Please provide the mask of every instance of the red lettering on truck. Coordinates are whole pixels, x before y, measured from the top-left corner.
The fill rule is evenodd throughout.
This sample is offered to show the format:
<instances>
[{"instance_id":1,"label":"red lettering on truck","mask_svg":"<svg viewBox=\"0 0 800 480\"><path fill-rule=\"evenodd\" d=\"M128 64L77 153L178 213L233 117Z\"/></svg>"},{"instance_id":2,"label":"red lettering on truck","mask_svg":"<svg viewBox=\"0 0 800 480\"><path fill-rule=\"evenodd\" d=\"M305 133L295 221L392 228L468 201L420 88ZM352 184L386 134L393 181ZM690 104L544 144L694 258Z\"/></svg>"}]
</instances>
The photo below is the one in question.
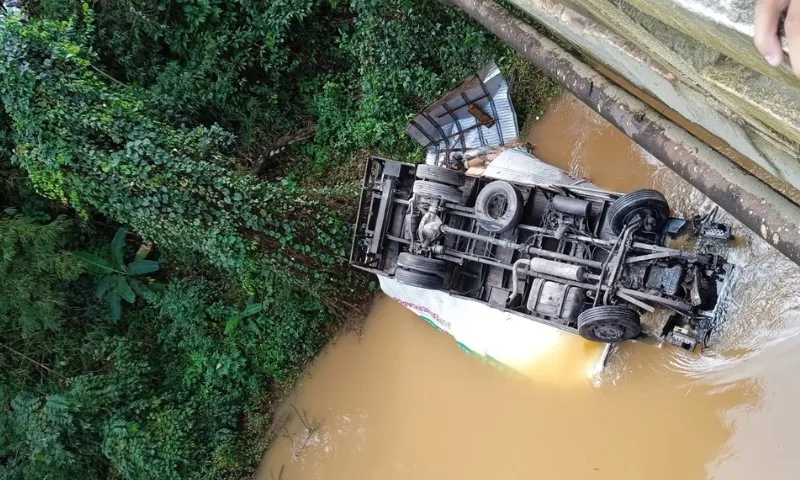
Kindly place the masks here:
<instances>
[{"instance_id":1,"label":"red lettering on truck","mask_svg":"<svg viewBox=\"0 0 800 480\"><path fill-rule=\"evenodd\" d=\"M405 307L416 311L426 316L427 316L447 330L451 330L451 323L447 321L442 318L436 313L427 308L427 307L409 302L393 296L394 299Z\"/></svg>"}]
</instances>

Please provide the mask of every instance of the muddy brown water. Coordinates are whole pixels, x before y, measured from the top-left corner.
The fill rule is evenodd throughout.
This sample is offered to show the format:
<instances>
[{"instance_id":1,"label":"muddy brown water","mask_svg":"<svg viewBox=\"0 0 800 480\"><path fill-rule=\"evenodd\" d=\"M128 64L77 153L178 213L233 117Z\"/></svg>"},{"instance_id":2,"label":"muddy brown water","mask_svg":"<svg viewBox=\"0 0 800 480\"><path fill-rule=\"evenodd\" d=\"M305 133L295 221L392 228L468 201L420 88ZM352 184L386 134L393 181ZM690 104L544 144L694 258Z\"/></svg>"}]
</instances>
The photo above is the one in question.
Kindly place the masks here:
<instances>
[{"instance_id":1,"label":"muddy brown water","mask_svg":"<svg viewBox=\"0 0 800 480\"><path fill-rule=\"evenodd\" d=\"M385 297L378 298L360 336L343 336L326 349L276 415L273 446L265 457L257 478L264 480L339 479L343 480L378 479L792 479L800 477L800 269L783 258L763 240L735 224L736 234L741 236L727 257L738 266L731 280L730 299L723 308L725 323L714 335L711 347L702 353L689 354L672 347L629 342L617 349L605 371L591 379L585 375L584 353L595 347L574 339L584 347L548 352L527 376L509 372L466 353L452 339ZM527 138L536 145L537 156L576 175L590 177L601 187L622 192L650 186L665 192L675 211L687 215L708 211L713 204L571 96L563 96L533 126Z\"/></svg>"}]
</instances>

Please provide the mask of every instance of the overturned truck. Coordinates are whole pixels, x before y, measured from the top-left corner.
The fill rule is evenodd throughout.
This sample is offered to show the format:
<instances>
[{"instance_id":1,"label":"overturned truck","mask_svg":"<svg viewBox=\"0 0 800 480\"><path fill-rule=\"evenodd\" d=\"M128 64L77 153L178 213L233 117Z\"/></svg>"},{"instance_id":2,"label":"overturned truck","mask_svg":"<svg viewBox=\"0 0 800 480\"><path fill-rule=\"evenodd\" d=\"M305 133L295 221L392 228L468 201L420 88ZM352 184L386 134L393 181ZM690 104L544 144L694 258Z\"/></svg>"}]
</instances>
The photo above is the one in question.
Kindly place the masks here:
<instances>
[{"instance_id":1,"label":"overturned truck","mask_svg":"<svg viewBox=\"0 0 800 480\"><path fill-rule=\"evenodd\" d=\"M411 288L406 295L414 297L413 289L441 291L454 299L462 298L576 334L592 341L614 343L651 335L688 350L705 343L715 323L714 311L731 266L709 246L715 241L731 239L730 226L715 223L710 216L688 220L670 217L670 207L662 194L654 190L639 190L623 195L598 189L589 183L572 181L566 174L541 162L523 148L512 148L499 155L483 175L475 176L433 164L412 165L374 156L368 161L350 261L352 265ZM639 315L660 308L673 312L660 331L644 332ZM668 241L680 235L700 237L692 249L668 248Z\"/></svg>"},{"instance_id":2,"label":"overturned truck","mask_svg":"<svg viewBox=\"0 0 800 480\"><path fill-rule=\"evenodd\" d=\"M715 312L731 267L721 255L731 235L731 227L715 222L714 212L689 220L672 217L666 197L651 189L623 194L601 190L585 179L577 179L535 157L531 146L519 143L519 127L506 80L493 62L414 116L405 131L426 150L425 164L415 165L373 156L366 165L350 260L353 266L377 274L382 290L437 327L453 335L463 348L510 365L529 360L534 353L530 346L553 334L576 333L587 339L608 344L653 336L690 350L706 342L716 323ZM640 315L660 308L672 314L643 327ZM669 247L678 236L683 243L680 248Z\"/></svg>"}]
</instances>

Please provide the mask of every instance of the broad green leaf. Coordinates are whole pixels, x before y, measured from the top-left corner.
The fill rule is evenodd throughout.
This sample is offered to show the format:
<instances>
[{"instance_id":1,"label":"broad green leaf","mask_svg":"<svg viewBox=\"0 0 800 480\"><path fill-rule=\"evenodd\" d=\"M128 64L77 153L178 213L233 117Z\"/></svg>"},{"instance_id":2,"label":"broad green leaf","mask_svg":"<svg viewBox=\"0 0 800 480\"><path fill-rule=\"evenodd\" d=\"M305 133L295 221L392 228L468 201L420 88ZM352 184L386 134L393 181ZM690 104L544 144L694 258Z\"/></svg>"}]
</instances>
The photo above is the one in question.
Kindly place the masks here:
<instances>
[{"instance_id":1,"label":"broad green leaf","mask_svg":"<svg viewBox=\"0 0 800 480\"><path fill-rule=\"evenodd\" d=\"M144 283L132 277L127 278L128 283L136 294L139 296L143 296L151 292L150 288Z\"/></svg>"},{"instance_id":2,"label":"broad green leaf","mask_svg":"<svg viewBox=\"0 0 800 480\"><path fill-rule=\"evenodd\" d=\"M110 313L112 321L115 323L121 318L122 309L121 302L121 296L115 291L113 290L109 292L107 298L108 300Z\"/></svg>"},{"instance_id":3,"label":"broad green leaf","mask_svg":"<svg viewBox=\"0 0 800 480\"><path fill-rule=\"evenodd\" d=\"M262 310L262 304L260 303L255 303L251 304L248 304L245 308L242 314L243 317L247 317L260 313Z\"/></svg>"},{"instance_id":4,"label":"broad green leaf","mask_svg":"<svg viewBox=\"0 0 800 480\"><path fill-rule=\"evenodd\" d=\"M229 319L226 323L226 325L224 333L227 335L234 331L243 318L237 315Z\"/></svg>"},{"instance_id":5,"label":"broad green leaf","mask_svg":"<svg viewBox=\"0 0 800 480\"><path fill-rule=\"evenodd\" d=\"M160 267L158 262L151 260L138 260L128 265L128 273L131 275L141 275L151 273L158 271Z\"/></svg>"},{"instance_id":6,"label":"broad green leaf","mask_svg":"<svg viewBox=\"0 0 800 480\"><path fill-rule=\"evenodd\" d=\"M111 265L104 259L95 255L85 252L78 251L80 252L73 252L73 255L78 258L85 267L90 271L94 273L108 274L115 271Z\"/></svg>"},{"instance_id":7,"label":"broad green leaf","mask_svg":"<svg viewBox=\"0 0 800 480\"><path fill-rule=\"evenodd\" d=\"M115 280L114 286L114 290L128 303L134 303L136 298L136 294L128 283L126 278L123 276L117 276Z\"/></svg>"},{"instance_id":8,"label":"broad green leaf","mask_svg":"<svg viewBox=\"0 0 800 480\"><path fill-rule=\"evenodd\" d=\"M111 256L114 267L119 270L124 270L123 251L128 230L124 228L120 228L116 233L111 243Z\"/></svg>"},{"instance_id":9,"label":"broad green leaf","mask_svg":"<svg viewBox=\"0 0 800 480\"><path fill-rule=\"evenodd\" d=\"M254 321L249 321L248 323L248 327L252 332L256 334L256 336L261 336L261 331L260 329Z\"/></svg>"},{"instance_id":10,"label":"broad green leaf","mask_svg":"<svg viewBox=\"0 0 800 480\"><path fill-rule=\"evenodd\" d=\"M106 275L97 285L95 291L96 296L99 298L103 298L109 290L111 286L111 283L113 279L113 275Z\"/></svg>"}]
</instances>

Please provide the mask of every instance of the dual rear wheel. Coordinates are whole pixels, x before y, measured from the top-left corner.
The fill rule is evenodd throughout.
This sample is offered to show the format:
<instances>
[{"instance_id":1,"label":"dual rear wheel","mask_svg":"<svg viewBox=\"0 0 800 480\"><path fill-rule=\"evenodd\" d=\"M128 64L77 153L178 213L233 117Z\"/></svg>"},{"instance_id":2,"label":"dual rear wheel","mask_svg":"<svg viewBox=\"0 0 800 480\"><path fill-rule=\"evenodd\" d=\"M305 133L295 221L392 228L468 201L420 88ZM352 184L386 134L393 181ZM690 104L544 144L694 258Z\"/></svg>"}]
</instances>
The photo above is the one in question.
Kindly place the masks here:
<instances>
[{"instance_id":1,"label":"dual rear wheel","mask_svg":"<svg viewBox=\"0 0 800 480\"><path fill-rule=\"evenodd\" d=\"M402 252L398 257L395 273L395 279L402 284L421 288L437 290L443 288L444 284L443 276L447 266L445 261L413 254L406 252Z\"/></svg>"},{"instance_id":2,"label":"dual rear wheel","mask_svg":"<svg viewBox=\"0 0 800 480\"><path fill-rule=\"evenodd\" d=\"M416 196L432 199L437 198L444 202L460 204L463 197L463 193L459 188L465 184L465 174L442 167L424 164L421 164L416 167L416 180L413 186L413 191Z\"/></svg>"}]
</instances>

